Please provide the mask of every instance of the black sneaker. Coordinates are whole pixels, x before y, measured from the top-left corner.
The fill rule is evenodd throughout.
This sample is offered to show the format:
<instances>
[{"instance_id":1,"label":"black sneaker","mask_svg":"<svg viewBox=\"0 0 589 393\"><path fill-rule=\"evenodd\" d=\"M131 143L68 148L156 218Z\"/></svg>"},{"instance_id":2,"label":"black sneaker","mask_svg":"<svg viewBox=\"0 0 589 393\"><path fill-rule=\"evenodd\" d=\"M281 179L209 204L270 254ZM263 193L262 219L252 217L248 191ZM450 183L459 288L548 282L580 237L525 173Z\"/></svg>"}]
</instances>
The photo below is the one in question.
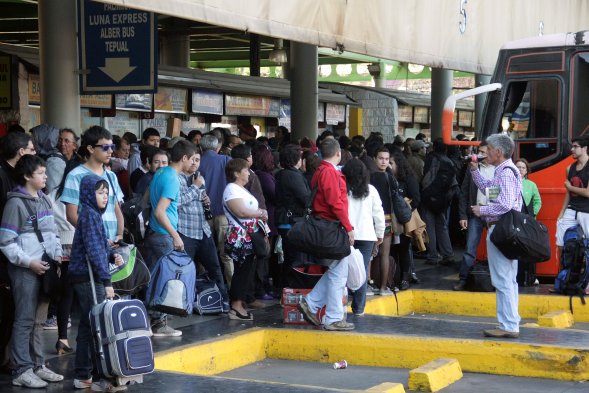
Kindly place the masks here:
<instances>
[{"instance_id":1,"label":"black sneaker","mask_svg":"<svg viewBox=\"0 0 589 393\"><path fill-rule=\"evenodd\" d=\"M411 273L409 282L413 284L420 284L421 282L421 281L416 274L417 273Z\"/></svg>"},{"instance_id":2,"label":"black sneaker","mask_svg":"<svg viewBox=\"0 0 589 393\"><path fill-rule=\"evenodd\" d=\"M456 291L464 291L465 289L466 284L466 280L461 280L453 286L453 290Z\"/></svg>"},{"instance_id":3,"label":"black sneaker","mask_svg":"<svg viewBox=\"0 0 589 393\"><path fill-rule=\"evenodd\" d=\"M445 257L447 258L443 258L440 262L440 264L446 266L450 267L455 266L455 260L451 257Z\"/></svg>"}]
</instances>

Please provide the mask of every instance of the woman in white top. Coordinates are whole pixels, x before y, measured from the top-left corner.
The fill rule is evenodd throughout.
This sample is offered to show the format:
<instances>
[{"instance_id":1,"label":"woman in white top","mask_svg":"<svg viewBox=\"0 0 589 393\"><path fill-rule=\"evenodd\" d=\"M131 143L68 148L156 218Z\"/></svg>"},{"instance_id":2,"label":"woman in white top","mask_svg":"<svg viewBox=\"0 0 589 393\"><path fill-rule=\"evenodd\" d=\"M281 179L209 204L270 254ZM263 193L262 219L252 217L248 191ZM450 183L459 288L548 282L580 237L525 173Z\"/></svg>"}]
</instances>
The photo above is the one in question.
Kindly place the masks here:
<instances>
[{"instance_id":1,"label":"woman in white top","mask_svg":"<svg viewBox=\"0 0 589 393\"><path fill-rule=\"evenodd\" d=\"M362 161L358 159L351 159L343 166L342 172L345 176L348 193L348 206L349 218L354 230L354 247L360 251L363 257L368 277L368 269L374 245L382 243L385 229L385 218L381 200L378 192L374 186L370 185L370 176L368 170ZM353 294L352 309L354 315L363 315L366 301L366 293L367 283L365 282L363 286Z\"/></svg>"},{"instance_id":2,"label":"woman in white top","mask_svg":"<svg viewBox=\"0 0 589 393\"><path fill-rule=\"evenodd\" d=\"M234 270L229 293L231 301L231 309L228 315L230 319L253 321L253 315L245 310L244 303L248 292L253 291L256 268L253 247L249 233L257 231L259 226L263 226L267 234L267 228L264 221L268 219L267 210L259 209L257 199L244 188L249 179L249 169L247 161L240 159L232 159L226 165L225 171L228 183L223 194L223 206L229 225L226 235L225 242L226 254L232 258L234 263Z\"/></svg>"}]
</instances>

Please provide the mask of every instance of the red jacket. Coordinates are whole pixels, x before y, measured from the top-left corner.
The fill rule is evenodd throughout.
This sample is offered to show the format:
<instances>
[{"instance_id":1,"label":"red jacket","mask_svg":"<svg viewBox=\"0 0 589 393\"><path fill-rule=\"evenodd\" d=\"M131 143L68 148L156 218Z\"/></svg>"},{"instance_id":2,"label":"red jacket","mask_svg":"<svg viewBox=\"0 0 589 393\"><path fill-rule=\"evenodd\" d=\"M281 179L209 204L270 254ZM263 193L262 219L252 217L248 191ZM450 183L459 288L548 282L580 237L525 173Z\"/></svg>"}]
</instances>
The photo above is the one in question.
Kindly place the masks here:
<instances>
[{"instance_id":1,"label":"red jacket","mask_svg":"<svg viewBox=\"0 0 589 393\"><path fill-rule=\"evenodd\" d=\"M352 231L353 227L349 221L348 212L348 202L345 176L330 163L323 160L312 178L311 187L318 186L317 192L314 199L312 207L314 213L322 218L332 220L339 220L347 232Z\"/></svg>"}]
</instances>

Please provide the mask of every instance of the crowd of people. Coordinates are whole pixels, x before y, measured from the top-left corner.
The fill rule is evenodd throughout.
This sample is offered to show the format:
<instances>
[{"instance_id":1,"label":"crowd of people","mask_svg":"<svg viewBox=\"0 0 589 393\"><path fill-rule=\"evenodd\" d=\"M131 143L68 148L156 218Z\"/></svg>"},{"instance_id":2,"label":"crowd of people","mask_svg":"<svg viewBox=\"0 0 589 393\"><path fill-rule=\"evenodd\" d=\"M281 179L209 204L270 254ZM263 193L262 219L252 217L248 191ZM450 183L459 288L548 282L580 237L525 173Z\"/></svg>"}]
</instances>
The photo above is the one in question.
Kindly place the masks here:
<instances>
[{"instance_id":1,"label":"crowd of people","mask_svg":"<svg viewBox=\"0 0 589 393\"><path fill-rule=\"evenodd\" d=\"M140 248L149 267L173 250L184 250L216 283L223 297L223 312L232 320L253 321L252 309L279 295L282 287L300 287L300 268L314 265L318 262L289 244L288 231L310 208L317 216L340 221L355 248L361 252L367 274L367 283L351 294L353 314L363 316L367 296L386 296L420 283L415 270L415 257L423 257L429 265L454 266L460 273L453 290L463 290L484 226L491 222L483 219L489 196L480 185L493 178L498 159L486 160L492 147L483 142L479 148L479 160L468 165L464 157L473 152L444 145L441 139L430 143L423 134L386 143L380 133L350 138L325 130L317 139L290 140L288 130L281 126L273 138L257 137L254 126L240 125L238 136L221 127L204 134L196 129L181 137L163 140L154 128L144 130L139 141L131 132L118 137L99 125L89 128L79 137L73 130L41 125L27 132L19 126L13 126L2 140L3 155L0 164L0 208L4 212L0 229L0 287L9 302L3 301L0 317L1 364L12 371L14 386L40 387L64 378L45 366L40 337L42 329L58 330L57 354L73 352L67 336L73 302L84 314L91 308L89 265L94 273L98 299L114 297L107 263L123 263L116 247L130 240L120 204L137 197L152 207ZM328 330L352 330L355 325L346 321L342 297L347 298L345 263L333 263L314 284L314 288L299 304L307 320ZM81 317L77 337L74 387L106 391L124 389L106 380L92 381L91 362L92 342L87 319ZM62 280L69 280L58 296L50 299L39 290L40 278L47 270L44 254L61 263ZM531 167L522 158L515 163L523 179L523 201L536 216L542 204L537 189L527 177ZM169 326L166 314L150 312L153 337L180 336L182 332ZM413 216L424 220L428 235L415 231L397 216L399 196ZM252 238L255 231L264 233L271 251L266 258L256 257ZM463 239L465 250L461 263L455 263L452 244ZM44 242L38 240L31 217L36 216ZM504 327L508 331L515 329L512 321ZM505 307L513 307L513 301L504 300ZM511 153L501 144L502 153Z\"/></svg>"}]
</instances>

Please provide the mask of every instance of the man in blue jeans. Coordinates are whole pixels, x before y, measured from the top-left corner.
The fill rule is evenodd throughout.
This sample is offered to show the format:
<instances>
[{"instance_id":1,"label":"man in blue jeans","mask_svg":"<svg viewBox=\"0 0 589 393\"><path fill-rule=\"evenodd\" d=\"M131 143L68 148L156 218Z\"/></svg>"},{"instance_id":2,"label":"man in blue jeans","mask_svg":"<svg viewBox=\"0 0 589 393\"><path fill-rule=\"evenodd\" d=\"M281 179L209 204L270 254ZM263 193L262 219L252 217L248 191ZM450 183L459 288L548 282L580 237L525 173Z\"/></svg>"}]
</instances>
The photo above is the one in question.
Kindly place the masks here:
<instances>
[{"instance_id":1,"label":"man in blue jeans","mask_svg":"<svg viewBox=\"0 0 589 393\"><path fill-rule=\"evenodd\" d=\"M483 230L485 224L483 220L472 213L470 206L477 205L482 206L488 204L487 198L484 192L478 189L472 178L470 171L466 171L465 177L462 183L459 204L459 215L460 219L459 223L462 230L467 230L467 235L466 246L460 267L459 276L459 282L453 286L453 290L457 291L461 291L465 289L467 277L473 265L476 258L476 252ZM493 178L495 167L487 163L487 159L482 159L479 163L478 167L481 174L485 179L489 180ZM478 155L486 157L487 153L487 143L484 141L480 143Z\"/></svg>"},{"instance_id":2,"label":"man in blue jeans","mask_svg":"<svg viewBox=\"0 0 589 393\"><path fill-rule=\"evenodd\" d=\"M518 267L518 261L509 259L497 248L491 240L491 236L498 222L502 216L512 210L521 211L522 203L522 179L511 158L514 151L514 142L510 137L504 134L493 134L486 139L488 145L487 154L487 161L491 164L496 166L493 179L487 180L483 178L477 165L471 162L470 169L473 180L480 190L486 190L488 199L488 205L482 206L477 205L471 206L473 214L484 219L488 228L487 241L487 250L492 284L496 289L496 309L499 326L494 329L484 330L484 335L488 337L501 338L518 338L520 317L518 311L518 287L516 279Z\"/></svg>"},{"instance_id":3,"label":"man in blue jeans","mask_svg":"<svg viewBox=\"0 0 589 393\"><path fill-rule=\"evenodd\" d=\"M196 146L190 142L184 140L176 142L171 151L171 162L169 166L161 168L155 173L149 189L149 197L152 211L149 223L149 234L145 240L146 260L150 268L163 256L174 250L184 250L184 242L177 231L178 225L178 210L177 206L179 199L180 185L178 175L183 172L189 170L196 157ZM161 337L180 336L182 332L167 326L167 315L151 312L153 337Z\"/></svg>"},{"instance_id":4,"label":"man in blue jeans","mask_svg":"<svg viewBox=\"0 0 589 393\"><path fill-rule=\"evenodd\" d=\"M179 174L180 192L178 210L178 231L184 243L185 249L188 254L195 262L199 261L208 274L210 278L214 280L221 293L223 300L223 312L229 312L229 298L221 269L216 247L212 232L204 213L204 204L211 204L205 190L205 179L197 172L200 164L200 154L197 153L188 171Z\"/></svg>"}]
</instances>

